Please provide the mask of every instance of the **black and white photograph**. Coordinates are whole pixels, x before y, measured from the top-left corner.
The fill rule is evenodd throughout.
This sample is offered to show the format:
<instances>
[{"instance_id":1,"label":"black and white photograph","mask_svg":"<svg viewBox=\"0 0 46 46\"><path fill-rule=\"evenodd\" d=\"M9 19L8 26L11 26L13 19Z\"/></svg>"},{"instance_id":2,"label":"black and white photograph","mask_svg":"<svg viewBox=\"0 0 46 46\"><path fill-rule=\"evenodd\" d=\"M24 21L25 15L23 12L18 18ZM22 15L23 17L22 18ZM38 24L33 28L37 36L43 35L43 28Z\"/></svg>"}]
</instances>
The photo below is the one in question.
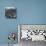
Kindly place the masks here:
<instances>
[{"instance_id":1,"label":"black and white photograph","mask_svg":"<svg viewBox=\"0 0 46 46\"><path fill-rule=\"evenodd\" d=\"M5 7L5 14L6 18L13 18L11 19L16 18L16 8L14 7Z\"/></svg>"}]
</instances>

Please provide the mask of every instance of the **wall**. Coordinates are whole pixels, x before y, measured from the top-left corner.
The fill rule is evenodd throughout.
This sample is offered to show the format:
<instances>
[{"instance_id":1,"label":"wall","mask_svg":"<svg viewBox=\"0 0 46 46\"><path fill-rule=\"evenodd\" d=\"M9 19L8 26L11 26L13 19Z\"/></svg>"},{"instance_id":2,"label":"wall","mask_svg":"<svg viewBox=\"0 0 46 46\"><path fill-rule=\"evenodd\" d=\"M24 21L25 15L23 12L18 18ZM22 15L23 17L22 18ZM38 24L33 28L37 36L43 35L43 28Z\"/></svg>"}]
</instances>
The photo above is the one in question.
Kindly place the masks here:
<instances>
[{"instance_id":1,"label":"wall","mask_svg":"<svg viewBox=\"0 0 46 46\"><path fill-rule=\"evenodd\" d=\"M46 0L0 0L0 44L5 44L6 43L7 45L8 41L7 37L9 33L10 32L16 32L17 33L18 32L17 27L18 24L46 24ZM17 18L15 19L6 19L5 16L5 7L7 6L15 6L17 9ZM16 41L17 43L17 40Z\"/></svg>"}]
</instances>

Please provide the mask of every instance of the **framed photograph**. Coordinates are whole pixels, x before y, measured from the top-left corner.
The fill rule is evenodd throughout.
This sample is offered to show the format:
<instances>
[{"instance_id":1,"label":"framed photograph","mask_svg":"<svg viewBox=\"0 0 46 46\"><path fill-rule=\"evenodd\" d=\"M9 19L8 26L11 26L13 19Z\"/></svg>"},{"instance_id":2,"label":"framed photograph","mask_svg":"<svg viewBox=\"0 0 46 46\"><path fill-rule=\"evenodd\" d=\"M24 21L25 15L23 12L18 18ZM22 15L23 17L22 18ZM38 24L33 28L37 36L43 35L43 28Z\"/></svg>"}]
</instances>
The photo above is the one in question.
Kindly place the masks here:
<instances>
[{"instance_id":1,"label":"framed photograph","mask_svg":"<svg viewBox=\"0 0 46 46\"><path fill-rule=\"evenodd\" d=\"M10 18L8 19L13 18L11 19L16 18L16 8L14 7L5 7L5 14L6 18Z\"/></svg>"},{"instance_id":2,"label":"framed photograph","mask_svg":"<svg viewBox=\"0 0 46 46\"><path fill-rule=\"evenodd\" d=\"M25 25L19 25L18 28L18 33L20 34L19 38L21 39L19 40L25 40L38 41L46 41L46 25L29 25L23 24ZM20 28L20 29L19 30L19 28Z\"/></svg>"}]
</instances>

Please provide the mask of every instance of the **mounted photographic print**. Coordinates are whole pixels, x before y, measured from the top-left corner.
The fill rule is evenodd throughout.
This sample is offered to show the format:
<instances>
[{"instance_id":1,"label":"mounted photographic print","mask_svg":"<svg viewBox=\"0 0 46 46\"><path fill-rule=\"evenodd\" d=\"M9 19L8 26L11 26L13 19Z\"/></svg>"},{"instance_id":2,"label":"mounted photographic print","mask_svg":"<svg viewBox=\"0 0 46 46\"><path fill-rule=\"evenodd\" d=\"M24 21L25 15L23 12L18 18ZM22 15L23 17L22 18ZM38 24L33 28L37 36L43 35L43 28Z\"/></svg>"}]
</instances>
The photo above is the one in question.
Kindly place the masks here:
<instances>
[{"instance_id":1,"label":"mounted photographic print","mask_svg":"<svg viewBox=\"0 0 46 46\"><path fill-rule=\"evenodd\" d=\"M19 24L18 27L18 41L20 44L18 45L23 46L32 46L30 45L34 46L33 45L37 46L37 43L39 45L43 45L44 41L46 44L46 25L44 24L45 25L40 24L42 25L38 24L39 25L35 24ZM34 43L35 43L35 44L34 45Z\"/></svg>"},{"instance_id":2,"label":"mounted photographic print","mask_svg":"<svg viewBox=\"0 0 46 46\"><path fill-rule=\"evenodd\" d=\"M18 31L19 30L20 31L20 41L24 39L25 40L38 41L46 41L46 25L28 25L24 24L26 25L19 25ZM21 29L19 29L19 28L20 28ZM18 33L19 33L19 32L18 32Z\"/></svg>"},{"instance_id":3,"label":"mounted photographic print","mask_svg":"<svg viewBox=\"0 0 46 46\"><path fill-rule=\"evenodd\" d=\"M8 19L12 18L14 18L12 19L16 18L16 8L14 7L5 7L5 14L6 18L10 18Z\"/></svg>"}]
</instances>

